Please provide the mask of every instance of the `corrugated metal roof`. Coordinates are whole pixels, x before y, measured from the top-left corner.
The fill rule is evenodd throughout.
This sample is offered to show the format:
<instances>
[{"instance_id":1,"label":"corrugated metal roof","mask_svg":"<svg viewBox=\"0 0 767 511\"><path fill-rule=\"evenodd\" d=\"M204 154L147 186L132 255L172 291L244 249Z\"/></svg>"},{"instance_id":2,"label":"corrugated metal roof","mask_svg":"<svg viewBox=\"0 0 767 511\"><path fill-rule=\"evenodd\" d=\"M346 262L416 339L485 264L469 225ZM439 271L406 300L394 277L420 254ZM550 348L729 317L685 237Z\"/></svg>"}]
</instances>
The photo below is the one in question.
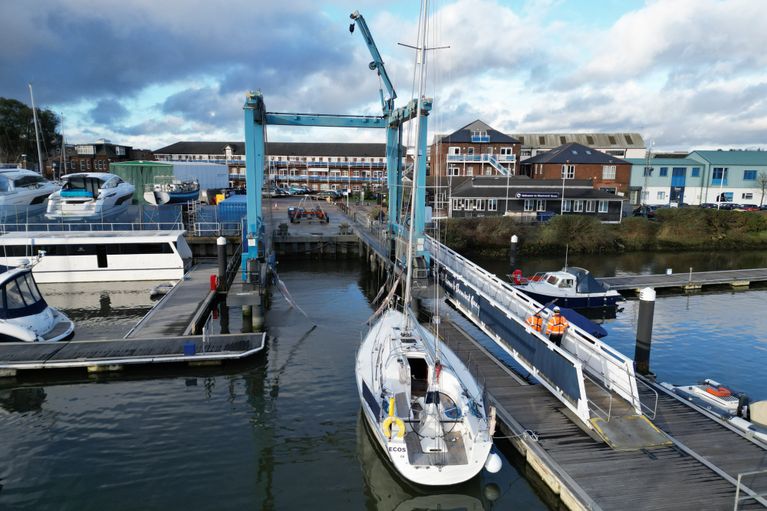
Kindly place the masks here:
<instances>
[{"instance_id":1,"label":"corrugated metal roof","mask_svg":"<svg viewBox=\"0 0 767 511\"><path fill-rule=\"evenodd\" d=\"M587 146L576 143L568 143L532 157L521 161L521 164L549 163L562 164L568 163L573 164L627 164L628 162L620 158L602 152Z\"/></svg>"},{"instance_id":2,"label":"corrugated metal roof","mask_svg":"<svg viewBox=\"0 0 767 511\"><path fill-rule=\"evenodd\" d=\"M643 138L639 133L632 132L630 133L535 133L511 134L521 142L523 147L530 148L552 148L569 143L577 143L591 147L608 148L644 148L645 144Z\"/></svg>"},{"instance_id":3,"label":"corrugated metal roof","mask_svg":"<svg viewBox=\"0 0 767 511\"><path fill-rule=\"evenodd\" d=\"M269 142L265 145L267 155L304 156L346 156L369 157L386 157L386 143L334 143ZM209 154L222 155L226 153L225 149L227 145L231 148L233 155L245 155L245 149L244 142L178 142L154 151L155 154L197 154L204 155Z\"/></svg>"},{"instance_id":4,"label":"corrugated metal roof","mask_svg":"<svg viewBox=\"0 0 767 511\"><path fill-rule=\"evenodd\" d=\"M697 155L712 164L750 165L761 166L767 166L767 151L711 151L706 150L702 151L693 151L689 155Z\"/></svg>"}]
</instances>

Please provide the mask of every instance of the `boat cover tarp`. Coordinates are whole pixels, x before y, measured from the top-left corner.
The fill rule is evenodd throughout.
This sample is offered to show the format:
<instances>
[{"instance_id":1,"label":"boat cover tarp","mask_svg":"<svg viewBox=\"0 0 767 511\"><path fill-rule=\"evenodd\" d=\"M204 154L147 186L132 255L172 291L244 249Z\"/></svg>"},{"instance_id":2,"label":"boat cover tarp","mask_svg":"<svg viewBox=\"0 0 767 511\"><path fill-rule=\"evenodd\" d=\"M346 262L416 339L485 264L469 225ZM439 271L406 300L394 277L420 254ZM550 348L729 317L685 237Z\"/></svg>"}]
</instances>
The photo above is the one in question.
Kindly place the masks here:
<instances>
[{"instance_id":1,"label":"boat cover tarp","mask_svg":"<svg viewBox=\"0 0 767 511\"><path fill-rule=\"evenodd\" d=\"M600 338L607 336L607 331L602 327L577 312L573 309L562 307L560 307L560 312L570 323L575 325L595 337ZM552 307L546 307L550 309Z\"/></svg>"},{"instance_id":2,"label":"boat cover tarp","mask_svg":"<svg viewBox=\"0 0 767 511\"><path fill-rule=\"evenodd\" d=\"M576 277L576 291L579 293L603 293L608 290L607 286L596 280L586 269L575 267L568 267L564 270Z\"/></svg>"}]
</instances>

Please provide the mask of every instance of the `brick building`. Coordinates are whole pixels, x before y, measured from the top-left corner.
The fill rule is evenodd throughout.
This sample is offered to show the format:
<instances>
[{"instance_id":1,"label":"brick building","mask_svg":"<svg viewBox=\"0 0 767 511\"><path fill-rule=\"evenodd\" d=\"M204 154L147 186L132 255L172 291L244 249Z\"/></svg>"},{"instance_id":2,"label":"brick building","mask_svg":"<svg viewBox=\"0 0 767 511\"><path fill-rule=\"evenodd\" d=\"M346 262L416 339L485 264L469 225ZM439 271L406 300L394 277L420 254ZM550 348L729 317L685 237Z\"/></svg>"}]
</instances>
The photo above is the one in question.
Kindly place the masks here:
<instances>
[{"instance_id":1,"label":"brick building","mask_svg":"<svg viewBox=\"0 0 767 511\"><path fill-rule=\"evenodd\" d=\"M569 143L540 154L536 155L521 162L521 174L533 179L556 180L591 180L595 189L622 195L628 195L632 164L615 156L609 155L578 143Z\"/></svg>"},{"instance_id":2,"label":"brick building","mask_svg":"<svg viewBox=\"0 0 767 511\"><path fill-rule=\"evenodd\" d=\"M109 163L120 161L141 160L152 160L153 156L151 151L142 149L135 149L129 146L113 144L108 140L101 139L94 143L86 144L74 144L74 153L67 149L67 162L65 172L66 174L78 172L109 172Z\"/></svg>"},{"instance_id":3,"label":"brick building","mask_svg":"<svg viewBox=\"0 0 767 511\"><path fill-rule=\"evenodd\" d=\"M437 136L429 149L430 167L430 175L439 176L482 176L515 175L518 171L518 165L520 154L520 144L518 140L494 129L479 119L446 136Z\"/></svg>"}]
</instances>

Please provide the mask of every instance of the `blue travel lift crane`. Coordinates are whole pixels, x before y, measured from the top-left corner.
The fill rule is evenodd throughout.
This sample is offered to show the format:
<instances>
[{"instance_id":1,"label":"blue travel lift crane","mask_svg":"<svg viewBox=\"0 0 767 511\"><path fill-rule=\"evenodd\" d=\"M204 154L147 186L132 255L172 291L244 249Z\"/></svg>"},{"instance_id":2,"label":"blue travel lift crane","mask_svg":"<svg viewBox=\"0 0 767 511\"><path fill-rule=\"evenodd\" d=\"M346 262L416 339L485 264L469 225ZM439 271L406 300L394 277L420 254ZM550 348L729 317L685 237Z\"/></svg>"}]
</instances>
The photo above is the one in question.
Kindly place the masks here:
<instances>
[{"instance_id":1,"label":"blue travel lift crane","mask_svg":"<svg viewBox=\"0 0 767 511\"><path fill-rule=\"evenodd\" d=\"M244 247L241 266L243 281L263 287L266 274L265 232L262 211L262 188L264 183L265 157L265 129L267 125L386 129L386 148L387 182L389 195L388 214L388 227L390 235L390 257L394 260L396 252L396 239L407 235L407 228L398 222L403 199L402 188L403 169L402 164L402 130L404 123L420 115L421 133L416 150L425 156L426 150L427 117L432 107L432 99L424 98L421 102L421 112L417 112L418 104L416 99L411 99L405 107L395 108L396 93L386 71L383 61L364 18L359 12L355 11L351 16L350 33L358 26L373 59L369 65L370 69L376 71L386 89L386 97L383 90L379 87L383 116L366 116L267 112L261 92L249 92L244 106L245 126L247 200L247 220L243 234ZM419 158L419 167L412 170L417 176L418 189L414 190L415 210L414 221L415 259L428 262L428 255L423 248L423 241L425 221L425 190L426 158Z\"/></svg>"}]
</instances>

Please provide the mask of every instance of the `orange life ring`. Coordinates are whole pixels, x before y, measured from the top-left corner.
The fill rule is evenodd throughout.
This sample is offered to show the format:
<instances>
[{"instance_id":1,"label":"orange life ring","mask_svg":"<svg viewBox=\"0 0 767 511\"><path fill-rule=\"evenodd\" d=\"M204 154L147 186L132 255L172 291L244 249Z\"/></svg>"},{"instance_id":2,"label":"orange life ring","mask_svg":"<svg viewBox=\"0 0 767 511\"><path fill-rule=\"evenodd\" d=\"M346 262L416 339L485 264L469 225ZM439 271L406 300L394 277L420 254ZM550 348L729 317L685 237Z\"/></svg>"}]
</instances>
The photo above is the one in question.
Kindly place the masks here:
<instances>
[{"instance_id":1,"label":"orange life ring","mask_svg":"<svg viewBox=\"0 0 767 511\"><path fill-rule=\"evenodd\" d=\"M728 397L732 395L731 391L725 387L721 387L715 388L716 387L706 386L706 392L714 396L719 397Z\"/></svg>"},{"instance_id":2,"label":"orange life ring","mask_svg":"<svg viewBox=\"0 0 767 511\"><path fill-rule=\"evenodd\" d=\"M513 282L517 285L521 284L522 278L522 271L519 269L515 269L512 273Z\"/></svg>"}]
</instances>

